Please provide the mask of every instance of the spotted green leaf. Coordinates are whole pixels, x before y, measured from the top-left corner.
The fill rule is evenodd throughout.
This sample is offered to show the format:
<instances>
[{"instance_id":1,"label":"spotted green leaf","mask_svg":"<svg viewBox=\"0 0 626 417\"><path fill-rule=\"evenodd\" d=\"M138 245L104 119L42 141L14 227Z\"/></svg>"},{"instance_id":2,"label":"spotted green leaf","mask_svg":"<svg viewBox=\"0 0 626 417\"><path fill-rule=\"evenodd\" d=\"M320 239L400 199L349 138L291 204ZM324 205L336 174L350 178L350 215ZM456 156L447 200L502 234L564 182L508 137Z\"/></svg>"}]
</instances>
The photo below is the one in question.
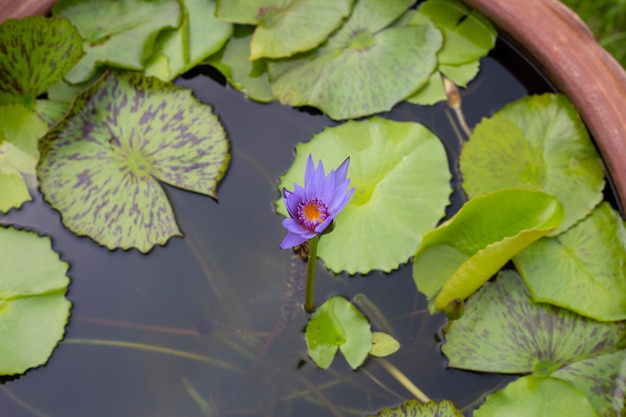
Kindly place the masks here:
<instances>
[{"instance_id":1,"label":"spotted green leaf","mask_svg":"<svg viewBox=\"0 0 626 417\"><path fill-rule=\"evenodd\" d=\"M436 310L441 311L451 302L456 299L464 299L473 293L513 257L517 253L538 239L559 227L563 217L562 209L557 199L542 192L525 190L507 189L469 200L451 219L425 235L415 255L413 262L413 278L419 291L427 296L431 312Z\"/></svg>"},{"instance_id":2,"label":"spotted green leaf","mask_svg":"<svg viewBox=\"0 0 626 417\"><path fill-rule=\"evenodd\" d=\"M451 401L445 400L437 402L433 401L423 404L415 400L411 400L403 403L398 406L391 408L385 408L378 413L375 417L462 417L463 413L455 407Z\"/></svg>"},{"instance_id":3,"label":"spotted green leaf","mask_svg":"<svg viewBox=\"0 0 626 417\"><path fill-rule=\"evenodd\" d=\"M352 13L340 29L335 32L322 46L310 52L268 64L273 95L284 104L295 106L311 105L317 107L335 120L355 118L389 110L397 103L405 99L427 82L436 65L436 54L442 43L441 32L431 24L415 26L391 25L413 2L405 0L391 0L383 2L376 0L359 0L355 5Z\"/></svg>"},{"instance_id":4,"label":"spotted green leaf","mask_svg":"<svg viewBox=\"0 0 626 417\"><path fill-rule=\"evenodd\" d=\"M330 34L340 26L343 21L350 13L354 0L218 0L217 16L223 20L243 24L252 24L257 25L251 40L249 59L290 57L296 53L310 50L321 44Z\"/></svg>"},{"instance_id":5,"label":"spotted green leaf","mask_svg":"<svg viewBox=\"0 0 626 417\"><path fill-rule=\"evenodd\" d=\"M42 16L34 16L21 19L8 19L0 25L0 104L20 103L31 109L35 107L35 99L49 87L64 76L84 54L82 50L82 40L79 33L69 20L61 18L46 18Z\"/></svg>"},{"instance_id":6,"label":"spotted green leaf","mask_svg":"<svg viewBox=\"0 0 626 417\"><path fill-rule=\"evenodd\" d=\"M88 90L78 95L68 116L43 138L40 149L42 153L38 174L41 179L41 189L46 200L61 213L63 223L76 234L89 236L97 242L111 249L135 247L142 252L148 251L156 244L163 244L172 236L181 235L168 201L159 181L181 188L215 197L216 184L223 175L229 160L228 145L223 128L209 107L197 101L188 90L139 74L112 72Z\"/></svg>"},{"instance_id":7,"label":"spotted green leaf","mask_svg":"<svg viewBox=\"0 0 626 417\"><path fill-rule=\"evenodd\" d=\"M215 0L181 0L183 7L183 17L182 24L177 28L161 32L158 37L155 46L156 53L148 60L144 73L168 81L172 79L197 65L203 60L220 49L232 34L232 24L220 20L215 17Z\"/></svg>"},{"instance_id":8,"label":"spotted green leaf","mask_svg":"<svg viewBox=\"0 0 626 417\"><path fill-rule=\"evenodd\" d=\"M417 248L424 234L435 226L444 214L451 190L449 183L451 177L444 148L438 138L424 126L410 122L398 122L375 117L364 121L350 121L339 126L327 128L313 137L310 142L297 145L294 163L285 175L280 178L279 189L287 188L293 190L294 183L302 184L307 157L310 152L315 160L321 160L326 167L338 166L347 156L351 157L347 176L356 190L346 207L336 218L334 231L319 238L318 255L333 272L366 273L375 269L389 271L408 261ZM275 204L280 214L288 215L281 199Z\"/></svg>"},{"instance_id":9,"label":"spotted green leaf","mask_svg":"<svg viewBox=\"0 0 626 417\"><path fill-rule=\"evenodd\" d=\"M478 371L505 373L531 373L536 376L548 376L567 381L583 392L601 415L621 415L625 412L623 400L623 389L626 385L623 349L626 326L624 322L608 323L591 320L567 310L545 304L535 304L522 280L514 270L501 271L494 283L488 283L467 301L465 314L461 319L452 323L441 351L449 358L449 367Z\"/></svg>"},{"instance_id":10,"label":"spotted green leaf","mask_svg":"<svg viewBox=\"0 0 626 417\"><path fill-rule=\"evenodd\" d=\"M626 319L626 272L624 265L626 258L626 225L617 212L605 201L587 217L559 236L539 240L514 258L517 269L529 287L534 301L554 304L574 311L579 314L603 321L614 321Z\"/></svg>"},{"instance_id":11,"label":"spotted green leaf","mask_svg":"<svg viewBox=\"0 0 626 417\"><path fill-rule=\"evenodd\" d=\"M60 260L59 255L52 250L50 238L40 237L36 233L4 227L0 227L0 267L2 271L0 278L0 375L11 375L23 373L28 369L44 364L48 359L56 345L63 336L69 315L70 303L64 296L70 281L67 276L68 264Z\"/></svg>"},{"instance_id":12,"label":"spotted green leaf","mask_svg":"<svg viewBox=\"0 0 626 417\"><path fill-rule=\"evenodd\" d=\"M175 28L180 25L182 14L178 0L59 0L52 9L53 15L68 18L77 28L84 40L83 47L87 53L64 78L72 84L82 83L94 76L99 66L112 66L127 69L142 70L147 59L153 55L157 36L164 29Z\"/></svg>"},{"instance_id":13,"label":"spotted green leaf","mask_svg":"<svg viewBox=\"0 0 626 417\"><path fill-rule=\"evenodd\" d=\"M592 143L585 127L571 102L561 94L545 94L538 96L529 96L508 105L476 126L469 140L462 149L460 160L460 169L464 179L463 186L469 198L503 188L520 188L532 190L540 190L557 197L563 206L565 215L563 223L553 234L561 233L588 214L601 201L604 184L604 173L601 160Z\"/></svg>"},{"instance_id":14,"label":"spotted green leaf","mask_svg":"<svg viewBox=\"0 0 626 417\"><path fill-rule=\"evenodd\" d=\"M355 369L361 365L368 356L372 342L372 334L368 321L349 301L342 297L335 296L330 298L316 310L306 327L305 338L309 355L319 367L326 369L330 366L338 349L340 349L350 366Z\"/></svg>"},{"instance_id":15,"label":"spotted green leaf","mask_svg":"<svg viewBox=\"0 0 626 417\"><path fill-rule=\"evenodd\" d=\"M501 391L487 396L484 404L473 413L473 417L552 417L557 416L580 417L600 417L583 393L564 381L552 378L526 376L511 383Z\"/></svg>"},{"instance_id":16,"label":"spotted green leaf","mask_svg":"<svg viewBox=\"0 0 626 417\"><path fill-rule=\"evenodd\" d=\"M36 113L19 104L0 105L0 211L6 212L12 208L19 208L24 202L32 200L29 189L36 189L36 184L35 168L39 158L39 153L37 147L38 139L45 134L48 129L46 123L38 117Z\"/></svg>"}]
</instances>

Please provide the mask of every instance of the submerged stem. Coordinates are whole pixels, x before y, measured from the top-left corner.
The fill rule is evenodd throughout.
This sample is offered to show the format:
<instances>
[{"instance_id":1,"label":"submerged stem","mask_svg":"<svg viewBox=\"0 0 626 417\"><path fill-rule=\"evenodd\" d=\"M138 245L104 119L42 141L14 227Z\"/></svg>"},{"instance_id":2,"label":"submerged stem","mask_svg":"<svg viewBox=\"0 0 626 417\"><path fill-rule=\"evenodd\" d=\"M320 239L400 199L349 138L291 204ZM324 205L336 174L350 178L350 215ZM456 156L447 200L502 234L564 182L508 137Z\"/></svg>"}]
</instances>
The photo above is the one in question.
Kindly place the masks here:
<instances>
[{"instance_id":1,"label":"submerged stem","mask_svg":"<svg viewBox=\"0 0 626 417\"><path fill-rule=\"evenodd\" d=\"M430 402L432 400L427 396L416 386L397 368L390 362L383 358L376 358L376 361L390 374L401 384L419 400L424 403Z\"/></svg>"},{"instance_id":2,"label":"submerged stem","mask_svg":"<svg viewBox=\"0 0 626 417\"><path fill-rule=\"evenodd\" d=\"M307 271L307 278L306 287L304 308L307 313L312 313L315 307L314 298L315 275L316 271L317 255L317 248L319 239L319 235L310 239L309 244L309 251Z\"/></svg>"}]
</instances>

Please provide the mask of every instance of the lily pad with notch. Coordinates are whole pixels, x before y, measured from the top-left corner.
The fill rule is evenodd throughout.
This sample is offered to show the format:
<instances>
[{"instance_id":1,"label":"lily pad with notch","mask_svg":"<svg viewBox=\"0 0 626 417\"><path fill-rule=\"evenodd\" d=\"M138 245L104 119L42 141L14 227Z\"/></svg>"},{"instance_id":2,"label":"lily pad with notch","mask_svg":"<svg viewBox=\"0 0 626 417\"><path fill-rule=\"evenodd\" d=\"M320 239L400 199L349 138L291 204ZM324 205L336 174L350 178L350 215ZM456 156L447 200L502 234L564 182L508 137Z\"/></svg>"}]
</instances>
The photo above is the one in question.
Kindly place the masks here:
<instances>
[{"instance_id":1,"label":"lily pad with notch","mask_svg":"<svg viewBox=\"0 0 626 417\"><path fill-rule=\"evenodd\" d=\"M382 410L375 416L369 416L372 417L462 417L463 413L455 407L451 401L447 400L437 401L439 402L432 401L422 404L415 400L410 400L392 408L386 408Z\"/></svg>"},{"instance_id":2,"label":"lily pad with notch","mask_svg":"<svg viewBox=\"0 0 626 417\"><path fill-rule=\"evenodd\" d=\"M387 272L406 262L414 253L425 233L434 227L444 215L451 190L449 183L451 177L445 151L439 139L425 127L417 123L395 121L374 117L363 121L350 121L338 126L328 128L313 136L310 142L297 144L295 160L286 174L280 178L279 189L293 189L294 183L302 183L307 157L311 153L314 160L321 160L325 166L339 166L347 157L351 157L347 176L356 190L344 210L336 217L334 230L320 238L317 254L333 272L364 273L377 269ZM288 216L281 198L274 203L280 215Z\"/></svg>"},{"instance_id":3,"label":"lily pad with notch","mask_svg":"<svg viewBox=\"0 0 626 417\"><path fill-rule=\"evenodd\" d=\"M78 95L68 116L43 138L40 145L41 157L38 172L44 197L61 214L64 225L77 235L90 237L107 248L134 248L147 253L155 244L163 244L172 236L181 235L167 198L159 181L181 188L216 198L216 185L224 174L230 158L224 129L210 107L195 99L189 90L137 73L111 72L89 89Z\"/></svg>"}]
</instances>

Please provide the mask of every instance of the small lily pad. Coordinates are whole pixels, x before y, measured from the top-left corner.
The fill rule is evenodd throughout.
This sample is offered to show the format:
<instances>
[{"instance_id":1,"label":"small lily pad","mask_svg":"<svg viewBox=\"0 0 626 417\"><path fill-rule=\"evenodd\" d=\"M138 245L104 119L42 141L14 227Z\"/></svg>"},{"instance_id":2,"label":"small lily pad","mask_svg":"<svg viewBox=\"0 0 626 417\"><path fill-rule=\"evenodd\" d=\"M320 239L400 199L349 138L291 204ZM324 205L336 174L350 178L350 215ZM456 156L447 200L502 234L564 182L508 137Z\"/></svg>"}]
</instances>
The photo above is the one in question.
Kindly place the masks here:
<instances>
[{"instance_id":1,"label":"small lily pad","mask_svg":"<svg viewBox=\"0 0 626 417\"><path fill-rule=\"evenodd\" d=\"M558 237L541 239L517 255L514 259L515 265L527 284L535 301L554 304L600 321L614 321L626 319L626 270L623 265L626 260L626 225L617 212L604 201L586 218Z\"/></svg>"},{"instance_id":2,"label":"small lily pad","mask_svg":"<svg viewBox=\"0 0 626 417\"><path fill-rule=\"evenodd\" d=\"M336 296L330 298L315 311L308 324L305 331L305 337L309 355L320 368L327 369L331 364L339 347L350 366L355 369L361 365L368 356L372 342L372 333L367 319L349 301L342 297Z\"/></svg>"},{"instance_id":3,"label":"small lily pad","mask_svg":"<svg viewBox=\"0 0 626 417\"><path fill-rule=\"evenodd\" d=\"M81 36L69 20L61 18L46 18L42 16L33 16L20 19L8 19L0 25L0 90L0 104L20 103L29 108L34 108L37 96L45 92L47 88L63 77L80 59L84 55Z\"/></svg>"},{"instance_id":4,"label":"small lily pad","mask_svg":"<svg viewBox=\"0 0 626 417\"><path fill-rule=\"evenodd\" d=\"M511 383L501 391L487 396L484 404L473 413L473 417L552 417L557 416L580 417L600 417L587 399L584 394L566 382L552 378L526 376Z\"/></svg>"},{"instance_id":5,"label":"small lily pad","mask_svg":"<svg viewBox=\"0 0 626 417\"><path fill-rule=\"evenodd\" d=\"M352 13L340 29L333 33L326 43L311 52L269 63L270 80L273 94L284 104L295 106L311 105L317 107L335 120L359 117L390 110L395 104L405 99L427 82L436 66L436 54L442 43L441 33L432 24L413 26L391 24L411 5L412 1L400 0L390 0L383 2L376 0L359 0L354 6Z\"/></svg>"},{"instance_id":6,"label":"small lily pad","mask_svg":"<svg viewBox=\"0 0 626 417\"><path fill-rule=\"evenodd\" d=\"M587 215L601 201L604 184L604 174L602 163L574 106L565 96L557 94L546 94L538 96L529 96L508 105L476 126L469 140L463 147L460 158L460 169L464 179L463 186L469 198L503 188L519 188L543 191L557 197L563 206L565 215L563 223L552 235L559 234Z\"/></svg>"},{"instance_id":7,"label":"small lily pad","mask_svg":"<svg viewBox=\"0 0 626 417\"><path fill-rule=\"evenodd\" d=\"M386 333L380 332L373 332L372 337L372 345L369 353L373 356L378 357L385 357L390 355L396 352L400 349L400 343L394 338L390 335Z\"/></svg>"},{"instance_id":8,"label":"small lily pad","mask_svg":"<svg viewBox=\"0 0 626 417\"><path fill-rule=\"evenodd\" d=\"M374 269L389 271L408 261L415 251L425 233L434 227L444 215L451 189L449 183L451 176L448 166L445 150L437 137L422 125L410 122L399 122L376 117L363 121L350 121L339 126L327 128L313 137L310 142L297 145L294 163L286 174L280 178L279 189L286 187L291 190L294 183L302 183L308 154L312 154L314 160L322 160L325 166L338 166L347 157L351 157L347 176L356 190L348 204L335 220L335 229L319 239L318 255L333 272L366 273ZM288 216L282 200L277 200L276 205L278 213Z\"/></svg>"},{"instance_id":9,"label":"small lily pad","mask_svg":"<svg viewBox=\"0 0 626 417\"><path fill-rule=\"evenodd\" d=\"M201 103L192 96L190 91L137 73L120 73L112 72L88 90L78 95L68 116L43 138L41 145L42 158L37 170L45 199L61 213L63 224L78 235L86 235L110 249L135 247L142 252L148 251L156 244L163 244L172 236L181 234L166 196L158 180L177 187L215 197L217 182L222 178L229 160L228 145L223 128L209 106Z\"/></svg>"},{"instance_id":10,"label":"small lily pad","mask_svg":"<svg viewBox=\"0 0 626 417\"><path fill-rule=\"evenodd\" d=\"M257 25L251 40L249 60L255 60L261 58L279 58L292 56L296 53L311 50L319 45L335 30L340 26L344 19L350 14L354 0L218 0L217 17L227 21L242 24L252 24Z\"/></svg>"},{"instance_id":11,"label":"small lily pad","mask_svg":"<svg viewBox=\"0 0 626 417\"><path fill-rule=\"evenodd\" d=\"M413 260L413 278L419 291L427 296L431 312L444 309L451 301L468 297L501 268L517 253L538 239L554 230L561 223L563 216L562 209L557 199L544 193L536 191L508 189L495 192L469 200L452 218L424 236Z\"/></svg>"},{"instance_id":12,"label":"small lily pad","mask_svg":"<svg viewBox=\"0 0 626 417\"><path fill-rule=\"evenodd\" d=\"M158 37L155 46L156 53L146 62L145 74L156 76L165 81L173 80L177 75L181 74L197 65L203 60L220 49L230 37L233 31L232 24L220 20L215 17L215 0L181 0L183 7L183 21L179 28L161 32Z\"/></svg>"},{"instance_id":13,"label":"small lily pad","mask_svg":"<svg viewBox=\"0 0 626 417\"><path fill-rule=\"evenodd\" d=\"M83 83L95 75L99 66L113 66L126 69L142 70L147 59L153 55L157 36L161 30L175 28L180 25L182 14L179 2L175 0L59 0L52 8L53 15L68 18L77 28L84 40L84 48L87 53L64 78L72 84Z\"/></svg>"},{"instance_id":14,"label":"small lily pad","mask_svg":"<svg viewBox=\"0 0 626 417\"><path fill-rule=\"evenodd\" d=\"M67 276L68 264L60 260L58 254L52 250L50 239L32 232L16 230L12 228L0 227L0 265L2 269L0 280L0 375L13 375L23 373L28 369L44 364L63 335L69 316L70 303L64 296L70 281Z\"/></svg>"},{"instance_id":15,"label":"small lily pad","mask_svg":"<svg viewBox=\"0 0 626 417\"><path fill-rule=\"evenodd\" d=\"M463 413L455 407L451 401L445 400L438 402L430 402L422 404L415 400L410 400L399 405L399 406L392 408L386 408L382 410L375 416L369 416L372 417L463 417Z\"/></svg>"}]
</instances>

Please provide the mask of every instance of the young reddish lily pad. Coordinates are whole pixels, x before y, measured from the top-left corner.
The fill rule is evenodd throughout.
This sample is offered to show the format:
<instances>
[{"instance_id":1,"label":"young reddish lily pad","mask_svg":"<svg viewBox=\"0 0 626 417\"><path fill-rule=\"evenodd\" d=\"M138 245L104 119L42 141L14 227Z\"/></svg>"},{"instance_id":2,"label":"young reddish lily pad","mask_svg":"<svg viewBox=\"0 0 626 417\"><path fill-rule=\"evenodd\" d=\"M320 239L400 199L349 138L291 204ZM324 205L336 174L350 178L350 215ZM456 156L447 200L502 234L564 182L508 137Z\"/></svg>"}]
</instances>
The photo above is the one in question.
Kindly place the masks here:
<instances>
[{"instance_id":1,"label":"young reddish lily pad","mask_svg":"<svg viewBox=\"0 0 626 417\"><path fill-rule=\"evenodd\" d=\"M599 322L580 316L570 311L544 304L535 304L522 280L515 271L507 270L500 273L494 283L488 283L466 302L465 316L451 324L442 350L449 359L449 367L478 371L505 373L531 373L536 376L549 376L570 382L583 392L601 415L613 415L610 410L616 411L616 415L622 415L624 411L623 393L626 386L626 372L624 368L623 340L626 323L622 322L609 323ZM616 402L620 408L615 409Z\"/></svg>"},{"instance_id":2,"label":"young reddish lily pad","mask_svg":"<svg viewBox=\"0 0 626 417\"><path fill-rule=\"evenodd\" d=\"M84 40L84 49L87 53L64 78L73 84L83 83L95 75L98 67L107 65L127 69L142 70L146 61L153 53L157 36L163 29L179 27L182 15L180 5L177 0L59 0L52 8L53 15L68 18L77 28Z\"/></svg>"},{"instance_id":3,"label":"young reddish lily pad","mask_svg":"<svg viewBox=\"0 0 626 417\"><path fill-rule=\"evenodd\" d=\"M23 373L28 369L44 364L48 359L54 348L63 336L69 315L70 303L64 296L70 281L67 276L68 264L60 260L58 254L52 250L50 239L46 237L41 237L32 232L16 230L12 228L0 227L0 265L2 272L0 279L0 375L11 375Z\"/></svg>"},{"instance_id":4,"label":"young reddish lily pad","mask_svg":"<svg viewBox=\"0 0 626 417\"><path fill-rule=\"evenodd\" d=\"M501 268L516 254L538 239L554 230L561 223L563 216L562 209L557 199L542 192L510 189L496 192L469 200L451 219L425 235L415 255L413 262L413 278L419 291L428 296L430 312L444 310L449 303L456 299L464 299L475 291Z\"/></svg>"},{"instance_id":5,"label":"young reddish lily pad","mask_svg":"<svg viewBox=\"0 0 626 417\"><path fill-rule=\"evenodd\" d=\"M82 48L82 38L76 29L69 20L61 18L46 18L42 16L34 16L21 19L8 19L0 25L0 90L0 104L20 103L29 108L34 108L36 98L50 86L62 78L80 59L84 54Z\"/></svg>"},{"instance_id":6,"label":"young reddish lily pad","mask_svg":"<svg viewBox=\"0 0 626 417\"><path fill-rule=\"evenodd\" d=\"M340 26L343 21L351 12L353 0L218 0L217 17L227 21L242 24L252 24L257 25L251 40L249 60L255 60L261 58L279 58L292 56L296 53L311 50L319 45L335 30Z\"/></svg>"},{"instance_id":7,"label":"young reddish lily pad","mask_svg":"<svg viewBox=\"0 0 626 417\"><path fill-rule=\"evenodd\" d=\"M375 417L462 417L463 413L455 407L451 401L445 400L438 402L433 402L433 401L423 404L415 400L410 400L399 405L399 406L392 408L386 408L380 411Z\"/></svg>"},{"instance_id":8,"label":"young reddish lily pad","mask_svg":"<svg viewBox=\"0 0 626 417\"><path fill-rule=\"evenodd\" d=\"M46 200L61 213L63 223L76 234L88 236L110 249L135 247L142 252L148 251L156 244L164 244L171 236L181 235L165 193L158 180L177 187L215 197L217 182L222 178L229 160L228 143L223 128L209 106L202 104L192 96L190 91L137 73L113 73L109 74L90 89L78 95L68 116L43 138L41 145L41 160L38 170L42 191Z\"/></svg>"},{"instance_id":9,"label":"young reddish lily pad","mask_svg":"<svg viewBox=\"0 0 626 417\"><path fill-rule=\"evenodd\" d=\"M563 206L565 215L563 223L553 234L561 233L588 214L601 201L604 184L604 173L601 160L592 143L585 127L571 102L564 95L552 94L527 97L510 104L476 126L469 140L463 147L460 158L460 169L464 178L463 187L469 198L503 188L519 188L542 191L557 197Z\"/></svg>"},{"instance_id":10,"label":"young reddish lily pad","mask_svg":"<svg viewBox=\"0 0 626 417\"><path fill-rule=\"evenodd\" d=\"M617 212L604 201L587 217L559 236L542 239L518 254L514 259L515 265L527 284L535 301L554 304L600 321L614 321L626 319L626 270L623 265L626 258L626 225Z\"/></svg>"},{"instance_id":11,"label":"young reddish lily pad","mask_svg":"<svg viewBox=\"0 0 626 417\"><path fill-rule=\"evenodd\" d=\"M333 272L366 273L374 269L380 269L387 272L408 261L418 246L424 234L435 226L444 215L451 189L449 183L451 177L444 148L438 138L424 126L410 122L398 122L375 117L364 121L350 121L339 126L327 128L312 138L310 142L297 145L295 159L290 169L280 180L279 189L292 189L294 183L302 183L307 158L310 152L315 160L321 160L325 166L338 166L349 156L350 162L347 176L356 190L346 207L336 218L334 231L320 237L318 255ZM281 199L276 202L277 211L287 217L287 212Z\"/></svg>"},{"instance_id":12,"label":"young reddish lily pad","mask_svg":"<svg viewBox=\"0 0 626 417\"><path fill-rule=\"evenodd\" d=\"M273 94L284 104L295 106L311 105L317 107L335 120L355 118L389 110L397 103L403 100L425 84L436 66L436 54L442 43L442 33L432 25L409 26L391 24L411 6L412 1L402 0L358 0L349 18L322 46L310 52L296 56L291 59L272 62L268 65Z\"/></svg>"}]
</instances>

